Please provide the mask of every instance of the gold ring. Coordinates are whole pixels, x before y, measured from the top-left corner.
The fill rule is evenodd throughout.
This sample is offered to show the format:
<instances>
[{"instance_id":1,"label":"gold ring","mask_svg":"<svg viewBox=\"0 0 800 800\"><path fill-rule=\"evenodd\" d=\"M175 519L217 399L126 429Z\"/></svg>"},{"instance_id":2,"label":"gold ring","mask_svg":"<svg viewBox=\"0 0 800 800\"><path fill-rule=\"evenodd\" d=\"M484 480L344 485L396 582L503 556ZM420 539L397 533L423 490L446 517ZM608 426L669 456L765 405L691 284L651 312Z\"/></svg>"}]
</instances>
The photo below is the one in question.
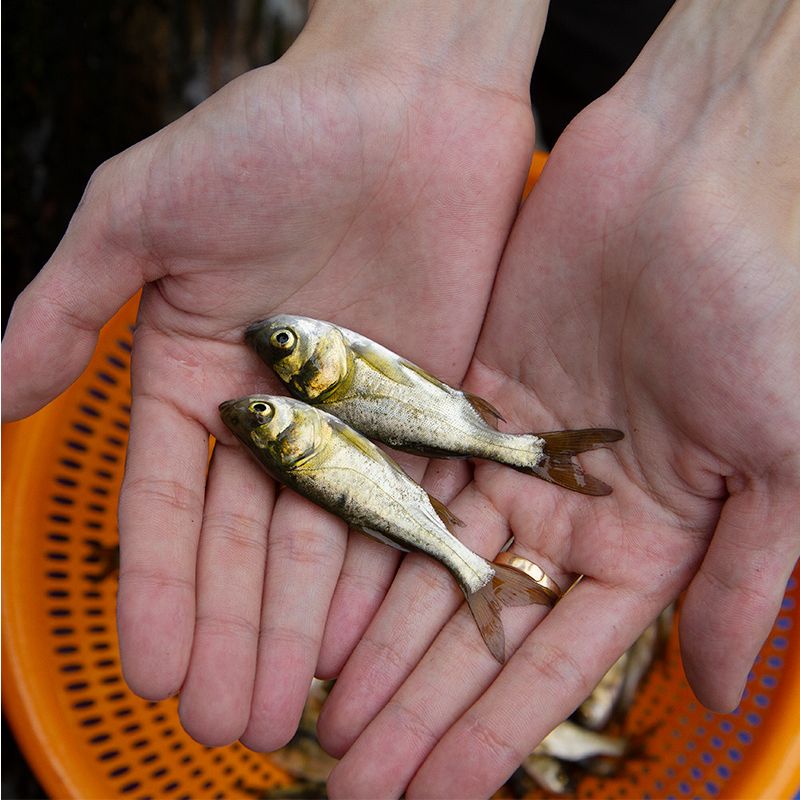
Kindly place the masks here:
<instances>
[{"instance_id":1,"label":"gold ring","mask_svg":"<svg viewBox=\"0 0 800 800\"><path fill-rule=\"evenodd\" d=\"M564 594L556 582L552 579L535 563L527 559L507 551L499 553L495 560L496 562L513 568L524 573L533 579L538 584L554 593L559 600Z\"/></svg>"}]
</instances>

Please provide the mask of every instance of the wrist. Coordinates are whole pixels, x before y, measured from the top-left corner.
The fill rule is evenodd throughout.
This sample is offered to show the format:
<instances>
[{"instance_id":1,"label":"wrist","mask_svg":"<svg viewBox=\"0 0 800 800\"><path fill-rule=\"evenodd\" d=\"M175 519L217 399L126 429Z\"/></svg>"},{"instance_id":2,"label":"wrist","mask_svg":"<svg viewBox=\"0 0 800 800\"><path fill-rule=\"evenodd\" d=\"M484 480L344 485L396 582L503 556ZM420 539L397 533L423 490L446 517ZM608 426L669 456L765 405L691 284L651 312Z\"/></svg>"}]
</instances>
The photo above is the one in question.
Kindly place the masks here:
<instances>
[{"instance_id":1,"label":"wrist","mask_svg":"<svg viewBox=\"0 0 800 800\"><path fill-rule=\"evenodd\" d=\"M433 79L451 79L468 86L529 98L529 82L547 14L548 0L443 0L432 3L427 0L386 0L380 3L369 0L315 0L310 8L308 21L298 41L307 53L310 47L336 55L344 69L355 68L377 69L400 84L421 75Z\"/></svg>"},{"instance_id":2,"label":"wrist","mask_svg":"<svg viewBox=\"0 0 800 800\"><path fill-rule=\"evenodd\" d=\"M742 120L733 118L758 111L783 128L796 128L796 117L800 110L800 93L796 76L796 60L800 42L800 6L792 0L772 0L768 3L741 3L736 0L678 0L629 70L614 90L641 114L649 116L667 132L680 137L702 116L728 109L731 113L720 113L706 121L712 124L739 124Z\"/></svg>"},{"instance_id":3,"label":"wrist","mask_svg":"<svg viewBox=\"0 0 800 800\"><path fill-rule=\"evenodd\" d=\"M751 211L764 210L765 223L780 231L785 243L800 242L800 83L796 78L797 56L800 46L800 4L787 0L773 0L769 3L741 3L734 0L678 0L631 68L611 93L639 121L650 125L665 163L682 164L687 187L712 179L718 196L746 198Z\"/></svg>"}]
</instances>

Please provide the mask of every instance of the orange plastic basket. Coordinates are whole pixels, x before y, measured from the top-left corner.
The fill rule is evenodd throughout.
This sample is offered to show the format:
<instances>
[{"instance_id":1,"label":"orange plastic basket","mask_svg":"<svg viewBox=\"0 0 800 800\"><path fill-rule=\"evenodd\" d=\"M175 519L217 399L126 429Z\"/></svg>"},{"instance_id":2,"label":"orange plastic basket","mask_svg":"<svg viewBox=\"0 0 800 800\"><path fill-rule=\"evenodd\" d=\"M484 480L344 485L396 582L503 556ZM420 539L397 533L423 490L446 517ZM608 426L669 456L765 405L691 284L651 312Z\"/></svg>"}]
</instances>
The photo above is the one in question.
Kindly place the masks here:
<instances>
[{"instance_id":1,"label":"orange plastic basket","mask_svg":"<svg viewBox=\"0 0 800 800\"><path fill-rule=\"evenodd\" d=\"M3 703L10 724L39 781L50 796L71 798L150 797L257 797L268 788L292 782L266 755L254 754L238 744L210 750L194 742L179 725L176 699L153 703L136 698L122 681L115 623L116 578L109 558L117 539L117 498L122 478L130 409L129 358L137 300L130 301L103 330L91 365L66 393L31 418L3 427L2 543ZM613 778L586 778L578 784L583 797L630 797L791 798L800 787L800 626L797 571L790 584L778 620L753 669L741 707L733 715L711 715L696 703L684 679L674 633L663 658L646 678L627 721L627 729L642 736L643 752L627 761L621 775Z\"/></svg>"}]
</instances>

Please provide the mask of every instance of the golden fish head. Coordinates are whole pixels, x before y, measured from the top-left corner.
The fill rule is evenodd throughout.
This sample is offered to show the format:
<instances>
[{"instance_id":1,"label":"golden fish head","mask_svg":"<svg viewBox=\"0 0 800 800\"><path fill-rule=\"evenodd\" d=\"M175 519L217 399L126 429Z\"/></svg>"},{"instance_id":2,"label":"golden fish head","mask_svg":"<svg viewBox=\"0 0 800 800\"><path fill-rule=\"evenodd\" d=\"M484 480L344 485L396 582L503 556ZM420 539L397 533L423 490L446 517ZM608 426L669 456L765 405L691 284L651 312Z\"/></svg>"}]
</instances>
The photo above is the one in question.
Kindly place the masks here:
<instances>
[{"instance_id":1,"label":"golden fish head","mask_svg":"<svg viewBox=\"0 0 800 800\"><path fill-rule=\"evenodd\" d=\"M220 416L228 428L258 456L265 466L275 468L297 467L317 452L324 440L324 429L320 413L306 404L290 398L265 395L254 395L227 401L219 405Z\"/></svg>"},{"instance_id":2,"label":"golden fish head","mask_svg":"<svg viewBox=\"0 0 800 800\"><path fill-rule=\"evenodd\" d=\"M353 354L340 329L332 324L309 318L291 315L278 315L250 325L245 332L245 340L272 369L293 395L308 402L325 402L352 378Z\"/></svg>"}]
</instances>

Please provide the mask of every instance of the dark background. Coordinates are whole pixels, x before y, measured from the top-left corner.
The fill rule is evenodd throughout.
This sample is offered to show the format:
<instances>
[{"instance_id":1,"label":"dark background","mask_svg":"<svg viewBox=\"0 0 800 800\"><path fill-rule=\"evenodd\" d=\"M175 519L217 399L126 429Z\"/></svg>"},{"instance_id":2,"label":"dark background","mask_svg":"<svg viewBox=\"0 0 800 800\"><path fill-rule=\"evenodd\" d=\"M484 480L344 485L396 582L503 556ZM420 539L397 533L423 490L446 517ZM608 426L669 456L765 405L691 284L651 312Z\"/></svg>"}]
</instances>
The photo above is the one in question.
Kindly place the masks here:
<instances>
[{"instance_id":1,"label":"dark background","mask_svg":"<svg viewBox=\"0 0 800 800\"><path fill-rule=\"evenodd\" d=\"M290 45L304 21L306 0L28 0L3 6L2 45L2 322L4 330L14 299L43 266L58 243L94 169L105 160L168 124L240 73L274 60ZM540 136L549 147L574 115L615 83L633 60L674 0L552 0L532 86L532 96L541 124ZM4 718L2 729L2 798L42 798L43 792L27 768Z\"/></svg>"}]
</instances>

